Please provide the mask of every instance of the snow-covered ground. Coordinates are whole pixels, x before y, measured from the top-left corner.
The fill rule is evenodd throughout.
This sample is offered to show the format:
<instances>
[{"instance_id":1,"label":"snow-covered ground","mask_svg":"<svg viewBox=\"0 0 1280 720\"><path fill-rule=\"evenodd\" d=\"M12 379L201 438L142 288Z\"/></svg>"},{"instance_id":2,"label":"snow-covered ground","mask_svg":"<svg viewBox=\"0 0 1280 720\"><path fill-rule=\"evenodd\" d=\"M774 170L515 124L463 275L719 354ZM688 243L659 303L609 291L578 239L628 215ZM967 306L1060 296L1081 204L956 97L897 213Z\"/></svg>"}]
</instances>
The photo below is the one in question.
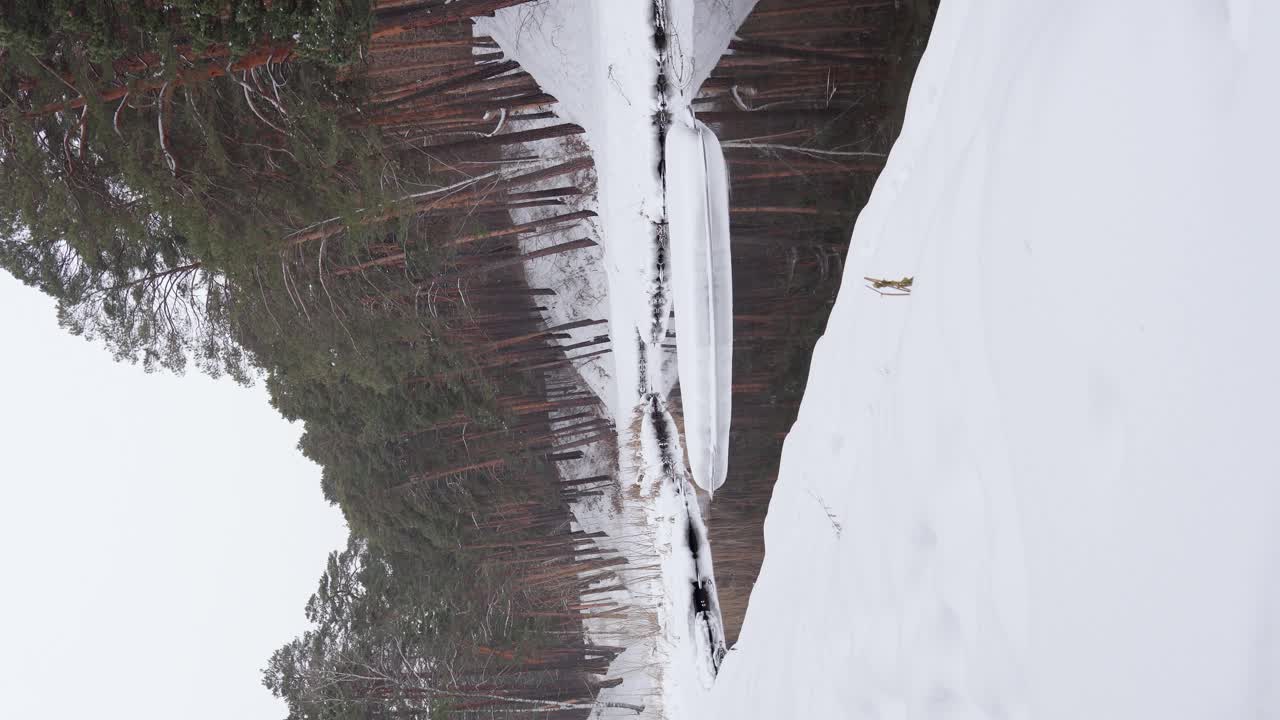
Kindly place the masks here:
<instances>
[{"instance_id":1,"label":"snow-covered ground","mask_svg":"<svg viewBox=\"0 0 1280 720\"><path fill-rule=\"evenodd\" d=\"M601 267L604 250L597 246L525 260L524 269L529 287L555 290L555 295L538 296L546 324L568 335L561 343L569 357L586 359L572 363L575 371L590 389L608 404L613 402L614 359L612 353L597 354L610 347L604 338L609 335L608 328L597 324L584 324L605 319L608 300L606 277ZM520 234L521 252L528 255L581 239L588 239L599 243L600 234L595 217L579 217L597 210L590 169L577 171L569 178L554 178L531 184L529 190L548 190L568 183L583 190L584 194L564 197L564 205L515 208L510 213L513 224L549 223L533 232ZM524 158L555 159L560 162L587 154L588 150L577 136L567 136L522 143L504 149L508 162L517 162ZM521 120L517 118L510 122L524 130L558 124L558 119ZM565 222L551 222L562 217L575 218Z\"/></svg>"},{"instance_id":2,"label":"snow-covered ground","mask_svg":"<svg viewBox=\"0 0 1280 720\"><path fill-rule=\"evenodd\" d=\"M688 104L755 0L611 0L553 0L506 10L477 23L476 31L492 37L557 100L556 113L584 127L596 170L594 230L600 239L602 272L581 285L607 297L612 367L588 382L612 381L601 394L612 414L620 448L614 464L596 456L593 467L579 466L564 469L589 475L616 467L615 503L590 502L575 511L584 530L603 529L631 549L632 567L619 572L627 588L614 594L637 610L628 623L588 623L588 633L602 642L651 616L654 630L634 640L614 667L625 673L623 685L604 691L601 700L633 703L639 694L653 717L683 717L681 700L709 689L725 649L709 545L677 424L666 402L679 376L668 335L675 295L694 299L698 307L685 308L685 319L702 316L708 337L682 331L675 340L690 355L709 359L712 372L698 374L699 388L684 393L712 401L691 407L705 412L691 418L698 476L722 474L727 443L729 377L729 351L713 335L731 333L731 308L713 308L716 298L731 297L731 285L713 282L707 269L730 266L727 258L705 258L708 248L727 253L727 196L709 197L708 192L726 193L722 161L713 138L698 145L698 182L677 183L702 198L696 207L715 209L696 218L689 203L677 204L676 221L670 224L664 146L667 126L676 121L694 127ZM671 277L673 257L700 257L700 270ZM554 286L559 267L530 266L530 281ZM582 309L566 306L562 292L549 305L553 322ZM718 235L707 230L712 219Z\"/></svg>"},{"instance_id":3,"label":"snow-covered ground","mask_svg":"<svg viewBox=\"0 0 1280 720\"><path fill-rule=\"evenodd\" d=\"M1280 305L1280 224L1275 211L1280 145L1280 2L945 0L911 93L905 128L855 230L845 284L815 356L799 419L787 441L766 527L767 554L741 636L710 694L688 704L700 718L1062 718L1280 718L1280 444L1276 443L1280 350L1273 317ZM864 287L863 277L915 280L909 297L883 297Z\"/></svg>"}]
</instances>

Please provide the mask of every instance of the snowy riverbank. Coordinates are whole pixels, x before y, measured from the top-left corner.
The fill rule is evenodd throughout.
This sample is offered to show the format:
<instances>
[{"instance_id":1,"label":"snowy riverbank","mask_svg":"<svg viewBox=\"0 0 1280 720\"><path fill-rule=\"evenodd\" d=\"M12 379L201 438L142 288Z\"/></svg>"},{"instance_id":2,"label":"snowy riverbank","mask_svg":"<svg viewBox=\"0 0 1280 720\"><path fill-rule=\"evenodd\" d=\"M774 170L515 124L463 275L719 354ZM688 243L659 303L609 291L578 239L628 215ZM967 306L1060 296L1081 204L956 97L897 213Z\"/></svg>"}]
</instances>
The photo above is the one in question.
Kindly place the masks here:
<instances>
[{"instance_id":1,"label":"snowy riverbank","mask_svg":"<svg viewBox=\"0 0 1280 720\"><path fill-rule=\"evenodd\" d=\"M631 640L616 665L626 672L622 685L603 691L602 700L640 698L652 717L682 717L679 699L708 690L725 649L711 554L693 480L712 487L722 479L728 431L729 351L732 341L732 310L714 305L732 288L727 282L712 282L711 268L728 268L728 258L705 258L709 247L728 253L726 197L707 197L708 190L725 194L724 166L714 135L698 133L698 163L682 163L678 172L697 169L696 178L674 177L665 165L668 128L684 139L693 125L689 104L753 1L711 4L689 1L618 0L605 6L593 1L562 0L504 11L477 25L477 32L490 35L558 100L557 112L583 127L596 168L595 218L592 222L603 252L595 276L580 284L601 290L589 294L607 298L612 364L586 370L594 386L601 385L618 437L616 458L593 457L594 467L570 468L579 475L614 474L619 502L586 504L575 511L584 530L606 532L631 561L615 600L634 609L627 621L588 623L588 634L603 641L650 617L656 631ZM687 396L708 400L687 405L682 428L692 432L693 476L685 463L685 437L667 402L679 378ZM700 202L669 200L668 180L682 192L697 192ZM551 304L551 323L570 317L577 310ZM534 267L540 282L555 285L556 268ZM695 268L673 273L673 262L690 257L703 261ZM686 357L678 368L668 335L679 327L676 342Z\"/></svg>"}]
</instances>

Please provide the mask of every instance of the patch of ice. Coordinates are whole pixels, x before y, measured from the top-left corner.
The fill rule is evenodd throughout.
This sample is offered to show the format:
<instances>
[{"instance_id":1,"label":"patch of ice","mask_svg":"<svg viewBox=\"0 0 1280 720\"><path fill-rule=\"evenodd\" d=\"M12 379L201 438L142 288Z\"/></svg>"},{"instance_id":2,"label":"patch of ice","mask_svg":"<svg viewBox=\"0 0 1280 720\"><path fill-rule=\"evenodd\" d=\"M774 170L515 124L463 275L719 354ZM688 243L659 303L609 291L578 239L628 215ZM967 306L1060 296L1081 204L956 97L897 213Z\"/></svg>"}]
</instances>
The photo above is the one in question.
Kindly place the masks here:
<instances>
[{"instance_id":1,"label":"patch of ice","mask_svg":"<svg viewBox=\"0 0 1280 720\"><path fill-rule=\"evenodd\" d=\"M733 322L727 172L719 141L705 125L690 117L673 123L667 135L666 151L668 224L670 229L671 285L674 298L677 353L686 443L692 477L706 492L714 492L724 481L727 471L731 406Z\"/></svg>"}]
</instances>

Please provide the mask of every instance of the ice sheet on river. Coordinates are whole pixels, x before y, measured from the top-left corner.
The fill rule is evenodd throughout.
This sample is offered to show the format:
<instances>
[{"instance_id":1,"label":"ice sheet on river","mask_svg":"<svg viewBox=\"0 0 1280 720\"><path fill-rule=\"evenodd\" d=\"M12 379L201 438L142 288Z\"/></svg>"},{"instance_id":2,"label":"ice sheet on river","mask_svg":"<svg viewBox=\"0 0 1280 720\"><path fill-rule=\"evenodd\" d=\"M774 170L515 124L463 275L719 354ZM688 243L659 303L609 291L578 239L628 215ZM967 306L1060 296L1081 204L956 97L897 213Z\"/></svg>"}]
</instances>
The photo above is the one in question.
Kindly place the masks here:
<instances>
[{"instance_id":1,"label":"ice sheet on river","mask_svg":"<svg viewBox=\"0 0 1280 720\"><path fill-rule=\"evenodd\" d=\"M733 323L727 172L723 154L715 134L702 123L690 117L675 121L668 132L666 146L666 182L671 264L670 279L674 299L676 339L686 447L693 481L710 493L723 484L727 471L731 405Z\"/></svg>"}]
</instances>

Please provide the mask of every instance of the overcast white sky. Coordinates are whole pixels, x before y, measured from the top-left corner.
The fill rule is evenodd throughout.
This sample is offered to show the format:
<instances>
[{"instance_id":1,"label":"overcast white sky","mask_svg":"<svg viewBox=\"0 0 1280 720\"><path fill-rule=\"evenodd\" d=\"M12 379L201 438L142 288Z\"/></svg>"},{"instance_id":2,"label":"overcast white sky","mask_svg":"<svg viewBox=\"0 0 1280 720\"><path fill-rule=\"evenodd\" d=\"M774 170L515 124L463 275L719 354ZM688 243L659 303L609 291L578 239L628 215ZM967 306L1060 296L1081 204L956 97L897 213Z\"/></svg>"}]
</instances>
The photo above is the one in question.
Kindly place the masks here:
<instances>
[{"instance_id":1,"label":"overcast white sky","mask_svg":"<svg viewBox=\"0 0 1280 720\"><path fill-rule=\"evenodd\" d=\"M101 346L71 336L57 326L52 301L0 271L0 513L0 718L135 720L280 720L285 708L261 687L259 671L272 651L304 627L302 607L315 586L328 552L345 542L346 530L339 511L323 502L318 468L295 450L301 427L289 425L270 406L262 387L248 389L193 373L183 377L144 373L140 368L116 364Z\"/></svg>"}]
</instances>

